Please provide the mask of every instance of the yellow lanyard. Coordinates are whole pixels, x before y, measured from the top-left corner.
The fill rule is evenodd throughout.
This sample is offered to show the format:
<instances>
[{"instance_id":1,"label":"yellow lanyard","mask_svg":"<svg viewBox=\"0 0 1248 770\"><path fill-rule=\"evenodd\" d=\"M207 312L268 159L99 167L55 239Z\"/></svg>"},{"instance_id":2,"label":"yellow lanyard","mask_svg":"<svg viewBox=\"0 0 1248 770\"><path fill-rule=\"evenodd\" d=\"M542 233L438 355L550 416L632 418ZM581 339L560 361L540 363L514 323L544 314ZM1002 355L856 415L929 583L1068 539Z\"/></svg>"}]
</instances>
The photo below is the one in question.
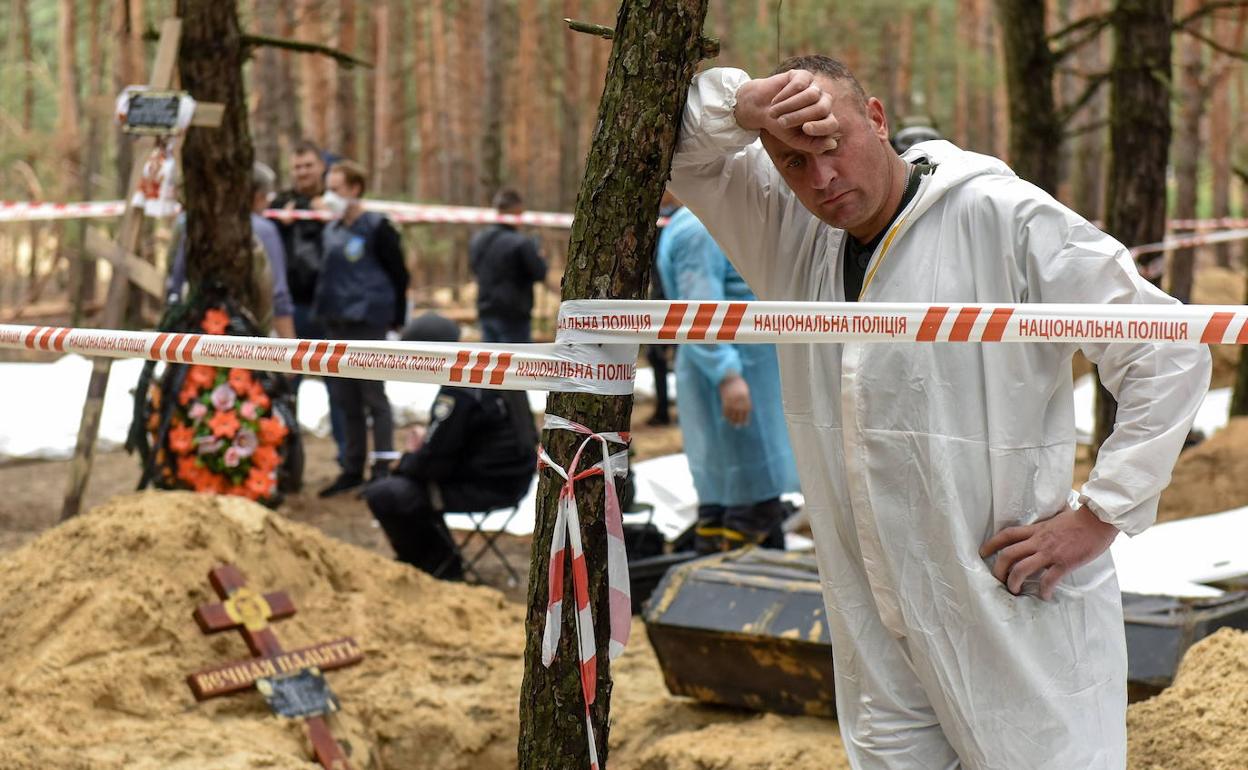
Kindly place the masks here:
<instances>
[{"instance_id":1,"label":"yellow lanyard","mask_svg":"<svg viewBox=\"0 0 1248 770\"><path fill-rule=\"evenodd\" d=\"M893 227L888 234L881 245L879 257L876 259L875 264L866 275L863 286L858 295L858 300L861 301L866 291L885 259L892 242L906 221L908 216L902 217Z\"/></svg>"}]
</instances>

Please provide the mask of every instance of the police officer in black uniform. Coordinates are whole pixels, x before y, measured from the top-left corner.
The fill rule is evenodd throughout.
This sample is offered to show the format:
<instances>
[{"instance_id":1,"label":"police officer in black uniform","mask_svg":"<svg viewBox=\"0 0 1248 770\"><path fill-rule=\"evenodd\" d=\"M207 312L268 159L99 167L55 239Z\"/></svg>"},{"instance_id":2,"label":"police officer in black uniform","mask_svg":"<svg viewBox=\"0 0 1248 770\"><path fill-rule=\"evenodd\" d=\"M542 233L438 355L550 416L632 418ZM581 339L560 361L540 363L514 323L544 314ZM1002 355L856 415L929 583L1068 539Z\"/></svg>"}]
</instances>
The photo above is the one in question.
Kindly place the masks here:
<instances>
[{"instance_id":1,"label":"police officer in black uniform","mask_svg":"<svg viewBox=\"0 0 1248 770\"><path fill-rule=\"evenodd\" d=\"M386 534L399 560L444 579L462 579L463 569L442 515L445 511L487 511L516 504L526 494L536 470L537 432L525 392L442 386L433 404L428 429L415 429L393 475L368 484L363 493L369 507ZM457 324L431 311L412 321L401 334L406 341L456 342L460 337Z\"/></svg>"}]
</instances>

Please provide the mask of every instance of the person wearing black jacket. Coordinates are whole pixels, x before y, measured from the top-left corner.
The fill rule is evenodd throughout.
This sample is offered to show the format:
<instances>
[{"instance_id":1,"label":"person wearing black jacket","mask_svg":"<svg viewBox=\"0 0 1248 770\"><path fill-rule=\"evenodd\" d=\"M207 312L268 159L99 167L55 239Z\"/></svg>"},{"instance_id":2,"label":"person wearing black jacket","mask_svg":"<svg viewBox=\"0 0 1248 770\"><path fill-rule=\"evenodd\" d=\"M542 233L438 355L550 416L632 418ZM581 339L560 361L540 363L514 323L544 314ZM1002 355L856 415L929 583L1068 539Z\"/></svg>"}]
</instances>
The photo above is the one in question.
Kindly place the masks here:
<instances>
[{"instance_id":1,"label":"person wearing black jacket","mask_svg":"<svg viewBox=\"0 0 1248 770\"><path fill-rule=\"evenodd\" d=\"M310 140L304 139L295 144L291 153L291 188L278 193L268 207L286 212L275 220L284 249L286 269L286 282L293 307L294 337L301 339L324 339L326 335L323 325L313 314L316 286L323 259L322 235L326 222L316 219L295 219L294 211L325 211L322 197L325 191L326 158L331 157ZM339 463L342 462L345 443L344 417L331 401L329 415ZM296 374L292 383L297 393L301 377Z\"/></svg>"},{"instance_id":2,"label":"person wearing black jacket","mask_svg":"<svg viewBox=\"0 0 1248 770\"><path fill-rule=\"evenodd\" d=\"M329 171L324 203L334 217L322 233L324 260L317 284L314 308L316 316L324 323L328 337L335 340L384 340L388 331L401 329L406 319L406 292L409 281L399 233L384 215L364 211L360 203L367 181L366 173L358 164L347 160L337 162ZM372 470L373 479L387 475L393 451L393 418L382 381L333 378L328 381L331 403L343 413L344 441L339 478L318 494L325 498L362 485L367 452L367 418L372 417L375 461Z\"/></svg>"},{"instance_id":3,"label":"person wearing black jacket","mask_svg":"<svg viewBox=\"0 0 1248 770\"><path fill-rule=\"evenodd\" d=\"M520 233L513 224L496 223L474 234L469 246L470 265L478 283L477 310L483 340L487 342L526 343L531 342L531 318L534 299L533 284L545 280L548 263L541 257L534 239ZM494 205L499 214L517 216L523 213L523 202L518 192L504 188L494 197Z\"/></svg>"},{"instance_id":4,"label":"person wearing black jacket","mask_svg":"<svg viewBox=\"0 0 1248 770\"><path fill-rule=\"evenodd\" d=\"M442 386L433 404L427 430L414 429L394 474L365 486L364 497L400 560L443 579L462 579L463 567L442 516L445 511L478 512L514 505L525 496L535 474L537 434L525 392ZM455 322L431 312L412 321L401 336L408 341L454 342L460 337Z\"/></svg>"}]
</instances>

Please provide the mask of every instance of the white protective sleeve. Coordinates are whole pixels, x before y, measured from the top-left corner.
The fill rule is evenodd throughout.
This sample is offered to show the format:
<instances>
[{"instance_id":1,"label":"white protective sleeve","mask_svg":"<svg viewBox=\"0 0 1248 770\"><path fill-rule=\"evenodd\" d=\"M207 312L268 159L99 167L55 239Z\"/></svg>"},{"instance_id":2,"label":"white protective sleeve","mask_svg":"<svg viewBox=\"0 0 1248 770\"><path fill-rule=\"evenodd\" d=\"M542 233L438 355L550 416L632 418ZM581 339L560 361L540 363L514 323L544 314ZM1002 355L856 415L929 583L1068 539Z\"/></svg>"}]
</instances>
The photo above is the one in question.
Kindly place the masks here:
<instances>
[{"instance_id":1,"label":"white protective sleeve","mask_svg":"<svg viewBox=\"0 0 1248 770\"><path fill-rule=\"evenodd\" d=\"M678 198L689 207L717 238L732 262L759 298L775 298L775 266L766 265L766 254L793 256L797 244L782 243L784 233L792 232L790 217L812 218L784 183L761 144L758 131L746 131L737 124L734 114L737 90L751 78L745 71L729 68L714 68L696 75L689 90L676 153L673 161L671 188Z\"/></svg>"}]
</instances>

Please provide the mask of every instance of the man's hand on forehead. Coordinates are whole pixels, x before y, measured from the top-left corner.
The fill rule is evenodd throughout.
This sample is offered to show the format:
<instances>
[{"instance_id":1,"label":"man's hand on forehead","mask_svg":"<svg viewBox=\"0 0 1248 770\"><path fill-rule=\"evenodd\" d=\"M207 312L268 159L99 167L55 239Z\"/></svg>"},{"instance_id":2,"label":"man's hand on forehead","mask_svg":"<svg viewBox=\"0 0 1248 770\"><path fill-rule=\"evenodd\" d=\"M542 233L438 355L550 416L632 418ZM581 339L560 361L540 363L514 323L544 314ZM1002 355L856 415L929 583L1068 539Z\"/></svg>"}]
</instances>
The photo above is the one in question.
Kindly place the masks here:
<instances>
[{"instance_id":1,"label":"man's hand on forehead","mask_svg":"<svg viewBox=\"0 0 1248 770\"><path fill-rule=\"evenodd\" d=\"M737 93L736 117L739 125L749 130L765 131L780 141L800 151L816 153L836 148L839 125L833 111L833 96L816 82L813 74L805 70L792 70L766 78L752 80L743 85Z\"/></svg>"}]
</instances>

